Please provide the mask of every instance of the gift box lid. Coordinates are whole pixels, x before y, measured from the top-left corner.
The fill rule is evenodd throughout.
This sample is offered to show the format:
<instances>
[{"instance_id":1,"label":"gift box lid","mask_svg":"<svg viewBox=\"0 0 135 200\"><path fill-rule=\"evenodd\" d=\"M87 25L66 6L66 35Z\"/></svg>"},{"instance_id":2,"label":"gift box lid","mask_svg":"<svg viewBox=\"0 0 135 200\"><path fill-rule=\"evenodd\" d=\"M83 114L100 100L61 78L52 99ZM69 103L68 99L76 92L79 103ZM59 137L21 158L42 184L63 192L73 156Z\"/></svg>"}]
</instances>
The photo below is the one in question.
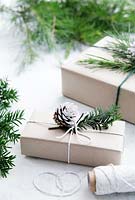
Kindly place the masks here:
<instances>
[{"instance_id":1,"label":"gift box lid","mask_svg":"<svg viewBox=\"0 0 135 200\"><path fill-rule=\"evenodd\" d=\"M90 137L92 141L85 140L87 139L82 138L83 142L80 142L75 134L72 135L71 144L71 145L75 145L88 146L95 148L99 148L111 150L116 151L123 151L123 146L125 127L125 122L123 121L115 121L112 126L108 129L101 133L98 131L96 132L90 129L86 131L80 132L85 135ZM27 123L24 130L21 135L21 138L25 138L29 139L47 141L60 143L64 143L68 144L69 138L69 134L62 138L60 139L56 137L65 134L65 130L61 129L58 129L48 130L48 127L52 126L51 123L55 124L52 118L52 116L54 115L41 112L34 112L31 117L29 121Z\"/></svg>"},{"instance_id":2,"label":"gift box lid","mask_svg":"<svg viewBox=\"0 0 135 200\"><path fill-rule=\"evenodd\" d=\"M67 61L60 67L65 70L70 71L73 73L77 73L84 76L92 78L105 83L118 87L127 75L127 74L119 71L115 71L106 69L95 68L97 69L91 68L91 69L86 66L84 66L81 64L79 64L79 61L83 60L89 57L92 57L92 55L97 56L98 56L111 60L113 59L111 55L108 51L103 48L97 48L100 47L107 47L110 42L114 42L114 39L108 36L107 36L101 40L94 45L95 47L90 47L88 48L80 54L77 58L73 60ZM130 90L131 92L135 92L135 85L134 83L135 79L135 75L132 75L122 86L123 89L126 90Z\"/></svg>"}]
</instances>

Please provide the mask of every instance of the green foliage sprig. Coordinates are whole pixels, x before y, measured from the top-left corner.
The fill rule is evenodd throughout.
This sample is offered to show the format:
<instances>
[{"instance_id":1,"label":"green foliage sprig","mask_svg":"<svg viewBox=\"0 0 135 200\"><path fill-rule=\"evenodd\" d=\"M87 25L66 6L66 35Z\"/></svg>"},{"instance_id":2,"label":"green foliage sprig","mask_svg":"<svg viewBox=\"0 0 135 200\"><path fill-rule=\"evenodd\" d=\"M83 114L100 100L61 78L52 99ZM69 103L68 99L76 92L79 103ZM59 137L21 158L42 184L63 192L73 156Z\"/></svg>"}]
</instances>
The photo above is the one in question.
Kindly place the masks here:
<instances>
[{"instance_id":1,"label":"green foliage sprig","mask_svg":"<svg viewBox=\"0 0 135 200\"><path fill-rule=\"evenodd\" d=\"M104 111L103 109L99 108L97 108L92 111L88 113L83 113L80 117L77 123L79 129L80 128L82 130L87 129L89 127L93 129L100 130L104 129L108 129L110 125L112 125L114 121L119 120L121 119L121 115L120 115L118 106L114 105L112 105L108 110Z\"/></svg>"},{"instance_id":2,"label":"green foliage sprig","mask_svg":"<svg viewBox=\"0 0 135 200\"><path fill-rule=\"evenodd\" d=\"M112 60L106 59L107 58L92 55L88 58L80 61L79 63L81 64L85 64L88 66L86 67L95 68L105 68L113 70L117 70L121 72L127 73L133 71L135 71L135 41L133 37L128 33L126 34L121 34L113 35L113 37L115 40L116 41L111 43L107 46L109 47L105 47L105 50L110 52L112 56ZM101 47L96 47L99 48Z\"/></svg>"},{"instance_id":3,"label":"green foliage sprig","mask_svg":"<svg viewBox=\"0 0 135 200\"><path fill-rule=\"evenodd\" d=\"M22 44L22 51L24 54L23 65L28 64L34 61L37 56L37 50L40 48L47 47L48 50L52 49L58 44L64 45L68 51L71 47L75 45L76 41L81 42L85 44L92 44L104 36L106 31L111 31L115 25L118 31L126 31L129 23L131 24L131 28L135 27L134 26L135 18L134 11L135 13L134 5L126 0L119 1L117 0L70 0L58 1L36 0L17 0L16 7L12 9L9 9L1 5L1 12L10 13L11 18L11 22L15 25L16 31L19 30L24 36Z\"/></svg>"},{"instance_id":4,"label":"green foliage sprig","mask_svg":"<svg viewBox=\"0 0 135 200\"><path fill-rule=\"evenodd\" d=\"M7 80L0 80L0 177L7 177L9 170L13 168L14 164L15 155L12 155L10 151L11 148L10 145L12 141L14 143L18 141L20 137L20 135L18 132L18 128L21 123L21 122L23 119L23 114L24 112L19 110L13 111L11 111L12 102L13 103L18 101L18 97L17 92L16 90L9 87L9 84Z\"/></svg>"},{"instance_id":5,"label":"green foliage sprig","mask_svg":"<svg viewBox=\"0 0 135 200\"><path fill-rule=\"evenodd\" d=\"M66 102L66 103L60 105L55 111L53 118L55 122L58 126L56 127L51 127L48 129L62 128L72 130L73 130L75 134L78 129L81 130L86 129L89 127L93 129L100 130L104 129L108 129L110 125L112 125L114 121L119 120L121 119L121 115L119 111L119 107L115 105L113 105L106 110L104 110L101 108L95 108L93 111L87 112L82 113L78 119L78 110L76 106L72 103L70 103Z\"/></svg>"}]
</instances>

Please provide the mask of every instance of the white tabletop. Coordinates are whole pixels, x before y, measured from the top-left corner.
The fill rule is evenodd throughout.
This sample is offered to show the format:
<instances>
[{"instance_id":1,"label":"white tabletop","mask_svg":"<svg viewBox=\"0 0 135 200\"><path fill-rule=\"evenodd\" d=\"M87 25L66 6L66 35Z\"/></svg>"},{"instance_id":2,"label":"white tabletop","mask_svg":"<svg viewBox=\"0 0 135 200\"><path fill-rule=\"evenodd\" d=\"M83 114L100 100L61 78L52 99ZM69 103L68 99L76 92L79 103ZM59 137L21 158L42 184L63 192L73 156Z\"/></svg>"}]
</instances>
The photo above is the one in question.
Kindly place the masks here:
<instances>
[{"instance_id":1,"label":"white tabletop","mask_svg":"<svg viewBox=\"0 0 135 200\"><path fill-rule=\"evenodd\" d=\"M61 87L61 81L60 62L65 57L62 50L56 54L50 53L42 53L40 58L32 65L20 74L16 74L16 70L20 62L20 57L17 57L17 54L19 47L17 40L13 35L13 31L9 31L8 27L3 20L0 27L0 78L7 77L10 81L11 85L17 89L20 95L20 101L15 107L21 108L25 109L25 118L28 119L33 109L39 110L43 110L47 111L51 109L55 108L55 106L62 102L69 101L75 102L62 96ZM20 144L18 143L13 147L13 151L17 156L15 162L16 165L13 170L11 170L9 175L7 179L0 179L0 200L30 200L59 199L61 198L56 198L47 196L41 193L34 188L33 183L33 178L40 173L45 171L49 171L58 173L68 171L72 171L78 173L82 180L81 189L75 195L68 197L64 197L67 199L87 200L91 199L92 200L96 199L105 200L116 199L122 200L135 199L135 193L128 194L124 194L118 195L118 194L103 196L99 197L91 193L88 189L87 176L86 178L87 173L90 168L82 166L63 163L62 162L50 161L42 159L26 157L20 154ZM135 147L135 126L128 123L126 123L125 147L123 156L122 163L128 165L135 164L135 159L134 155ZM81 104L76 102L80 109L81 110L86 110L90 109L90 108ZM71 58L75 57L80 52L76 51L71 53ZM54 183L51 183L50 187L54 187Z\"/></svg>"}]
</instances>

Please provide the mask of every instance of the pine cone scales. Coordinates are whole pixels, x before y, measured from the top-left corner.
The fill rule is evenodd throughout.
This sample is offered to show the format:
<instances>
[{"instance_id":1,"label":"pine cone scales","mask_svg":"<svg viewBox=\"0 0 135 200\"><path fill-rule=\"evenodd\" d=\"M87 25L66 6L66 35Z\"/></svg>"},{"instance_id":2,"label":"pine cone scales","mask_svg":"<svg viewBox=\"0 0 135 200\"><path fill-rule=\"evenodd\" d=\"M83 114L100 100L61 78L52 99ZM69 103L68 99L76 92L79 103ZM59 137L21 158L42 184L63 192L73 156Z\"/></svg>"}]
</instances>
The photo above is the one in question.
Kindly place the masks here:
<instances>
[{"instance_id":1,"label":"pine cone scales","mask_svg":"<svg viewBox=\"0 0 135 200\"><path fill-rule=\"evenodd\" d=\"M70 103L67 103L60 105L56 110L54 114L54 117L53 118L56 123L60 126L65 127L69 127L73 126L76 120L76 118L78 115L77 106L73 105L75 104Z\"/></svg>"}]
</instances>

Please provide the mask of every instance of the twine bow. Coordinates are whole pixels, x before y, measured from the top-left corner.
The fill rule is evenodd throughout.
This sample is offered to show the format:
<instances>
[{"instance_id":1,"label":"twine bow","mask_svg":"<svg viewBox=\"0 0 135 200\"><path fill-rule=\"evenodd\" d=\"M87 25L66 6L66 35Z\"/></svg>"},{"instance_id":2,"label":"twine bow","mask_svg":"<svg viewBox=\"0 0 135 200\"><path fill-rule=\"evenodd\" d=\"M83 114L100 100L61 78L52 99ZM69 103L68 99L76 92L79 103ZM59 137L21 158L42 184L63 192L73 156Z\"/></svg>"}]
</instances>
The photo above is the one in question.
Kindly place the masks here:
<instances>
[{"instance_id":1,"label":"twine bow","mask_svg":"<svg viewBox=\"0 0 135 200\"><path fill-rule=\"evenodd\" d=\"M70 127L69 128L65 133L60 136L58 136L55 138L61 139L65 137L69 134L68 146L67 155L67 162L70 163L71 146L71 141L73 133L74 135L75 133L77 137L79 141L79 142L83 142L84 144L84 140L81 139L81 137L83 137L87 139L88 139L88 143L86 144L90 143L91 139L90 137L83 134L78 130L81 128L79 128L77 123L75 122L73 123L75 124ZM48 126L49 125L51 126L47 128L50 130L53 129L59 129L63 127L57 126L57 124L50 123L44 122L32 121L28 121L28 123L33 123L41 125L43 125L43 124Z\"/></svg>"},{"instance_id":2,"label":"twine bow","mask_svg":"<svg viewBox=\"0 0 135 200\"><path fill-rule=\"evenodd\" d=\"M68 146L67 157L67 162L70 163L71 147L71 142L72 136L74 133L77 137L79 141L79 142L83 142L84 144L84 140L81 139L81 137L83 137L87 139L88 139L88 143L87 143L88 145L91 141L91 137L85 135L79 131L81 129L78 127L78 123L75 122L74 125L73 125L70 127L69 128L65 133L60 136L58 136L55 138L61 139L65 137L69 134ZM57 126L57 124L44 122L32 121L28 121L28 123L33 123L41 125L45 125L49 126L48 129L50 130L55 129L59 129L63 127ZM103 130L96 130L90 129L89 133L90 132L93 133L97 133L108 134L109 133L105 131ZM110 133L109 134L114 135L118 135L123 137L123 135L121 134L116 133L112 132L109 132Z\"/></svg>"},{"instance_id":3,"label":"twine bow","mask_svg":"<svg viewBox=\"0 0 135 200\"><path fill-rule=\"evenodd\" d=\"M87 138L89 140L88 143L92 140L91 139L90 137L83 134L78 130L81 128L79 128L77 123L75 122L74 121L74 125L69 128L63 135L56 137L57 138L61 139L65 137L66 135L71 134L69 135L68 146L68 150L67 155L68 159L67 160L69 164L70 162L70 157L71 147L71 143L72 135L75 134L76 134L77 137L80 142L85 142L80 138L82 137Z\"/></svg>"},{"instance_id":4,"label":"twine bow","mask_svg":"<svg viewBox=\"0 0 135 200\"><path fill-rule=\"evenodd\" d=\"M89 127L93 128L88 132L94 132L98 133L98 132L106 134L108 132L104 131L101 131L102 127L108 127L108 125L117 119L119 119L119 114L117 114L117 109L116 111L114 106L113 110L111 107L110 110L105 112L100 109L96 109L95 112L87 113L83 113L80 115L77 108L74 104L67 102L57 107L57 108L53 116L53 119L55 123L51 123L34 121L29 121L29 123L35 123L41 125L50 125L48 128L49 130L54 129L67 129L65 133L64 132L61 136L57 136L56 138L61 139L65 137L69 134L68 146L67 155L67 162L70 163L71 145L71 140L73 135L75 134L80 143L85 141L81 138L84 138L88 140L87 144L89 144L91 140L90 136L87 135L86 134L79 131L86 129L86 130L90 128ZM92 130L95 129L97 130ZM111 133L114 134L116 133ZM95 118L95 122L94 120ZM98 118L98 122L97 120Z\"/></svg>"}]
</instances>

